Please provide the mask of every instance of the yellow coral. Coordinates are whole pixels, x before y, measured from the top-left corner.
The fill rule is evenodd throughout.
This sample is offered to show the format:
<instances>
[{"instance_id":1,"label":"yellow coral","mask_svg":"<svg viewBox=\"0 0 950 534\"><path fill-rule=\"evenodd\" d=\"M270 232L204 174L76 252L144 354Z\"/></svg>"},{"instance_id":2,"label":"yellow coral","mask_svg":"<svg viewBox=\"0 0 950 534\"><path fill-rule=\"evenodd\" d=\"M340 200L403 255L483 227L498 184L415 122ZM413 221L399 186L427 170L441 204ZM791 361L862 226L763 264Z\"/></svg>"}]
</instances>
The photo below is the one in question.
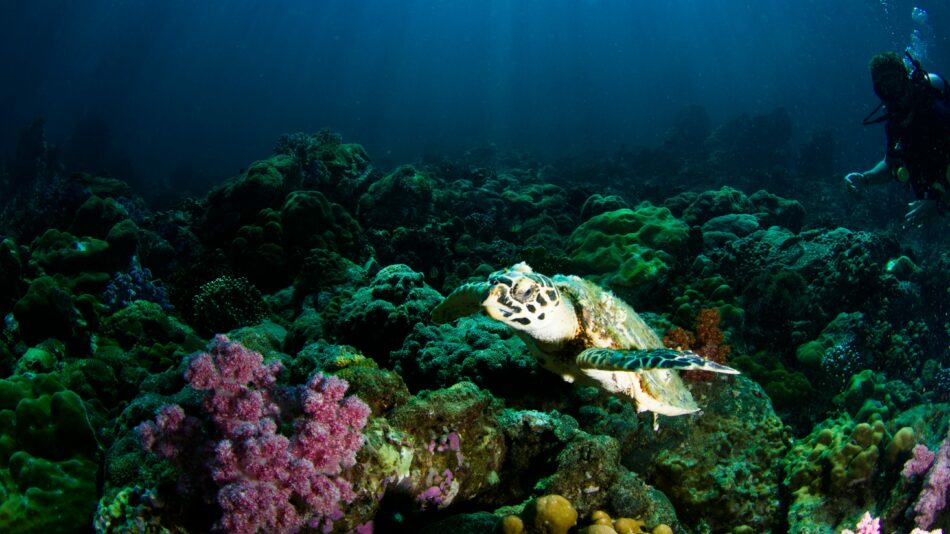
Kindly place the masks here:
<instances>
[{"instance_id":1,"label":"yellow coral","mask_svg":"<svg viewBox=\"0 0 950 534\"><path fill-rule=\"evenodd\" d=\"M577 522L578 513L567 499L559 495L546 495L534 500L534 518L533 525L540 534L566 534Z\"/></svg>"},{"instance_id":2,"label":"yellow coral","mask_svg":"<svg viewBox=\"0 0 950 534\"><path fill-rule=\"evenodd\" d=\"M618 518L613 526L617 530L618 534L639 534L643 533L644 522L640 520L629 518Z\"/></svg>"},{"instance_id":3,"label":"yellow coral","mask_svg":"<svg viewBox=\"0 0 950 534\"><path fill-rule=\"evenodd\" d=\"M917 440L915 432L913 428L905 426L899 429L895 434L886 449L886 459L889 464L894 464L902 454L912 449L915 445Z\"/></svg>"},{"instance_id":4,"label":"yellow coral","mask_svg":"<svg viewBox=\"0 0 950 534\"><path fill-rule=\"evenodd\" d=\"M619 534L611 526L602 524L595 524L583 528L578 531L578 534Z\"/></svg>"},{"instance_id":5,"label":"yellow coral","mask_svg":"<svg viewBox=\"0 0 950 534\"><path fill-rule=\"evenodd\" d=\"M507 515L502 520L500 526L500 530L502 534L522 534L524 531L524 524L521 518L515 515Z\"/></svg>"},{"instance_id":6,"label":"yellow coral","mask_svg":"<svg viewBox=\"0 0 950 534\"><path fill-rule=\"evenodd\" d=\"M593 525L607 525L609 526L613 524L613 522L609 514L602 510L597 510L592 513L590 518Z\"/></svg>"}]
</instances>

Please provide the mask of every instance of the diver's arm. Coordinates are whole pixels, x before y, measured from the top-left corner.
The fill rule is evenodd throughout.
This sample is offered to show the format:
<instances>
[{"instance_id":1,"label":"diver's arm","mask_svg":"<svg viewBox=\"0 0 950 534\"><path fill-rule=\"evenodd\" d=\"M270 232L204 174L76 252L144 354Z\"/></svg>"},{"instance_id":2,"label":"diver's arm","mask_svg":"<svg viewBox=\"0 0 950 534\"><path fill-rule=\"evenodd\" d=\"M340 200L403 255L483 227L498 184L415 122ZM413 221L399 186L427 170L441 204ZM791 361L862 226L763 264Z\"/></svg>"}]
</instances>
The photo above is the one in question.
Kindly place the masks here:
<instances>
[{"instance_id":1,"label":"diver's arm","mask_svg":"<svg viewBox=\"0 0 950 534\"><path fill-rule=\"evenodd\" d=\"M888 182L891 176L886 160L882 159L871 169L862 173L864 177L865 185L880 185Z\"/></svg>"},{"instance_id":2,"label":"diver's arm","mask_svg":"<svg viewBox=\"0 0 950 534\"><path fill-rule=\"evenodd\" d=\"M879 185L887 182L890 177L890 172L885 159L881 159L874 167L867 171L863 172L852 172L845 176L845 182L850 189L856 191L867 186Z\"/></svg>"}]
</instances>

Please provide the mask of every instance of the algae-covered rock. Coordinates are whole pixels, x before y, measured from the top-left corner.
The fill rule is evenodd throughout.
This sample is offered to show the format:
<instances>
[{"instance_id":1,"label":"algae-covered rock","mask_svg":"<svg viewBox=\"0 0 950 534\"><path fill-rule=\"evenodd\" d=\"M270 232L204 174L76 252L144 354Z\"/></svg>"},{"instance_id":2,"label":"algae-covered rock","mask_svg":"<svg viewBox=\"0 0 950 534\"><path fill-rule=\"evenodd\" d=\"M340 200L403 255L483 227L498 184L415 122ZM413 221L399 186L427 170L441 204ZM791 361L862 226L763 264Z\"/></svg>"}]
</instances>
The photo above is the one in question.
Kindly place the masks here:
<instances>
[{"instance_id":1,"label":"algae-covered rock","mask_svg":"<svg viewBox=\"0 0 950 534\"><path fill-rule=\"evenodd\" d=\"M405 265L397 264L385 267L378 272L368 286L362 287L343 303L340 312L339 335L344 342L355 346L374 359L386 362L389 352L402 345L403 341L416 324L428 320L431 309L444 298L425 283L424 276Z\"/></svg>"},{"instance_id":2,"label":"algae-covered rock","mask_svg":"<svg viewBox=\"0 0 950 534\"><path fill-rule=\"evenodd\" d=\"M555 493L565 496L579 511L585 515L604 506L607 496L607 491L617 480L624 470L620 467L620 447L616 439L610 436L579 433L570 440L558 454L556 471L549 477L539 482L537 488L546 493Z\"/></svg>"},{"instance_id":3,"label":"algae-covered rock","mask_svg":"<svg viewBox=\"0 0 950 534\"><path fill-rule=\"evenodd\" d=\"M86 340L86 322L75 306L72 293L47 275L33 280L24 296L15 303L13 311L21 335L26 343L35 344L49 338L55 338L71 344Z\"/></svg>"},{"instance_id":4,"label":"algae-covered rock","mask_svg":"<svg viewBox=\"0 0 950 534\"><path fill-rule=\"evenodd\" d=\"M451 387L421 394L395 409L388 418L393 426L412 436L417 451L406 475L408 491L421 508L445 509L456 501L463 502L492 489L499 481L499 474L505 454L504 436L496 418L499 407L491 395L470 383L462 382Z\"/></svg>"},{"instance_id":5,"label":"algae-covered rock","mask_svg":"<svg viewBox=\"0 0 950 534\"><path fill-rule=\"evenodd\" d=\"M786 430L760 386L741 375L728 381L720 380L705 384L695 384L694 393L703 401L703 413L685 428L671 422L665 438L679 443L674 447L664 447L657 451L650 465L645 466L646 478L669 497L682 521L694 524L703 521L715 531L726 531L740 525L750 525L758 532L768 531L779 524L781 471L781 463L786 451Z\"/></svg>"}]
</instances>

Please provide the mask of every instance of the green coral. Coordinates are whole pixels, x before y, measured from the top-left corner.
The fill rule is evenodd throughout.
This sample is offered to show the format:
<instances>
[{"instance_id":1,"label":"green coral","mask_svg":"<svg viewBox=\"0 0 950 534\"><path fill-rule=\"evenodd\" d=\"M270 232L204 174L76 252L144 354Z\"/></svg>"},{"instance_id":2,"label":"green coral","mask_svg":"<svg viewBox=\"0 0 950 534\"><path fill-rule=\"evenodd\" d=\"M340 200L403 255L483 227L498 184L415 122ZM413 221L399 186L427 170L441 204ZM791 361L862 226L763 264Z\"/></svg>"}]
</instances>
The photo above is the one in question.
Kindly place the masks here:
<instances>
[{"instance_id":1,"label":"green coral","mask_svg":"<svg viewBox=\"0 0 950 534\"><path fill-rule=\"evenodd\" d=\"M76 393L63 388L62 384L50 375L37 375L31 378L16 376L0 381L0 499L0 524L5 525L5 532L22 533L45 532L82 532L90 522L96 501L96 484L98 443L83 402Z\"/></svg>"},{"instance_id":2,"label":"green coral","mask_svg":"<svg viewBox=\"0 0 950 534\"><path fill-rule=\"evenodd\" d=\"M128 218L128 210L112 198L102 198L93 194L76 210L75 217L70 229L74 234L92 236L101 238L105 237L109 230L117 223Z\"/></svg>"},{"instance_id":3,"label":"green coral","mask_svg":"<svg viewBox=\"0 0 950 534\"><path fill-rule=\"evenodd\" d=\"M280 211L280 221L283 228L286 243L293 248L307 251L314 248L320 248L337 252L349 258L357 259L361 250L361 227L348 211L341 205L331 201L319 191L297 191L288 195Z\"/></svg>"},{"instance_id":4,"label":"green coral","mask_svg":"<svg viewBox=\"0 0 950 534\"><path fill-rule=\"evenodd\" d=\"M338 177L360 175L370 167L371 160L364 147L356 143L342 143L338 139L333 142L326 142L331 136L324 136L324 142L318 145L315 155L326 167L330 174Z\"/></svg>"},{"instance_id":5,"label":"green coral","mask_svg":"<svg viewBox=\"0 0 950 534\"><path fill-rule=\"evenodd\" d=\"M40 373L49 372L53 371L64 357L65 348L61 342L51 338L41 343L39 346L31 347L16 361L15 374Z\"/></svg>"},{"instance_id":6,"label":"green coral","mask_svg":"<svg viewBox=\"0 0 950 534\"><path fill-rule=\"evenodd\" d=\"M213 241L231 237L238 228L253 221L261 211L268 208L278 209L288 190L301 179L296 159L288 155L276 155L271 158L252 163L244 173L213 189L207 196L207 208L199 224L198 233Z\"/></svg>"},{"instance_id":7,"label":"green coral","mask_svg":"<svg viewBox=\"0 0 950 534\"><path fill-rule=\"evenodd\" d=\"M247 206L256 205L262 207L271 207L281 199L286 181L296 173L296 167L293 158L282 155L277 155L268 159L256 161L249 166L243 176L238 180L228 185L225 190L228 194L230 200L238 205ZM210 200L212 195L208 195Z\"/></svg>"},{"instance_id":8,"label":"green coral","mask_svg":"<svg viewBox=\"0 0 950 534\"><path fill-rule=\"evenodd\" d=\"M846 380L866 363L852 346L864 320L864 316L861 312L849 313L842 312L828 324L817 338L800 345L796 350L796 359L802 366L814 376L834 375L836 380Z\"/></svg>"},{"instance_id":9,"label":"green coral","mask_svg":"<svg viewBox=\"0 0 950 534\"><path fill-rule=\"evenodd\" d=\"M117 534L133 532L140 534L161 534L184 533L189 532L184 528L176 526L169 527L162 525L161 506L161 500L154 490L147 490L138 486L121 488L112 499L104 497L100 500L94 521L96 532L100 534Z\"/></svg>"},{"instance_id":10,"label":"green coral","mask_svg":"<svg viewBox=\"0 0 950 534\"><path fill-rule=\"evenodd\" d=\"M167 343L172 342L182 344L194 350L200 349L203 343L188 326L179 321L176 317L167 314L160 305L149 301L137 300L103 319L100 333L117 341L121 347L127 350L137 345L146 347L158 343Z\"/></svg>"},{"instance_id":11,"label":"green coral","mask_svg":"<svg viewBox=\"0 0 950 534\"><path fill-rule=\"evenodd\" d=\"M684 209L682 217L686 222L692 225L700 225L714 218L730 214L749 213L753 211L752 204L744 193L728 186L724 186L720 189L704 191L691 200L690 204Z\"/></svg>"},{"instance_id":12,"label":"green coral","mask_svg":"<svg viewBox=\"0 0 950 534\"><path fill-rule=\"evenodd\" d=\"M305 258L294 282L295 290L302 295L320 291L332 291L338 287L343 287L349 283L358 282L366 275L360 267L348 259L336 252L320 248L313 248Z\"/></svg>"},{"instance_id":13,"label":"green coral","mask_svg":"<svg viewBox=\"0 0 950 534\"><path fill-rule=\"evenodd\" d=\"M121 266L119 262L109 249L109 243L103 240L91 237L76 237L69 233L55 229L48 229L45 233L35 239L31 245L31 257L47 273L59 273L69 275L91 272L99 272L108 273Z\"/></svg>"},{"instance_id":14,"label":"green coral","mask_svg":"<svg viewBox=\"0 0 950 534\"><path fill-rule=\"evenodd\" d=\"M19 248L12 239L3 239L0 243L0 313L5 314L16 300L21 296L25 285L21 278L24 267Z\"/></svg>"},{"instance_id":15,"label":"green coral","mask_svg":"<svg viewBox=\"0 0 950 534\"><path fill-rule=\"evenodd\" d=\"M715 308L719 310L723 324L730 328L740 327L745 322L745 312L738 306L735 291L723 277L717 274L705 277L696 277L688 280L688 286L677 291L672 301L673 317L673 322L682 327L690 329L694 320L703 308Z\"/></svg>"},{"instance_id":16,"label":"green coral","mask_svg":"<svg viewBox=\"0 0 950 534\"><path fill-rule=\"evenodd\" d=\"M370 186L367 192L360 197L358 215L371 228L392 230L399 226L417 226L425 223L432 208L435 186L432 179L411 165L404 165Z\"/></svg>"},{"instance_id":17,"label":"green coral","mask_svg":"<svg viewBox=\"0 0 950 534\"><path fill-rule=\"evenodd\" d=\"M649 293L665 285L678 256L685 253L689 236L689 229L687 225L674 217L668 209L644 202L635 209L621 209L596 215L577 228L568 239L568 252L576 266L577 275L587 275L598 284L609 287L622 296L635 298L643 293Z\"/></svg>"},{"instance_id":18,"label":"green coral","mask_svg":"<svg viewBox=\"0 0 950 534\"><path fill-rule=\"evenodd\" d=\"M236 271L247 277L251 282L267 291L286 286L292 277L288 254L283 245L283 228L280 222L280 214L276 209L264 208L249 223L239 228L230 243L228 255Z\"/></svg>"},{"instance_id":19,"label":"green coral","mask_svg":"<svg viewBox=\"0 0 950 534\"><path fill-rule=\"evenodd\" d=\"M581 221L585 221L596 215L629 207L627 203L622 197L615 195L603 195L595 193L587 198L581 208L580 215Z\"/></svg>"},{"instance_id":20,"label":"green coral","mask_svg":"<svg viewBox=\"0 0 950 534\"><path fill-rule=\"evenodd\" d=\"M536 360L527 353L523 343L504 325L485 316L461 319L456 325L431 326L417 323L400 348L389 355L394 366L413 390L426 388L449 386L462 379L490 389L494 394L505 397L528 394L538 386L544 387L551 382L548 373L539 374Z\"/></svg>"},{"instance_id":21,"label":"green coral","mask_svg":"<svg viewBox=\"0 0 950 534\"><path fill-rule=\"evenodd\" d=\"M819 424L808 436L796 443L786 458L784 485L793 496L789 511L789 523L793 531L806 531L805 525L814 523L835 524L844 511L853 511L865 506L872 493L872 478L879 468L881 449L889 445L891 439L880 416L869 422L856 423L846 414Z\"/></svg>"},{"instance_id":22,"label":"green coral","mask_svg":"<svg viewBox=\"0 0 950 534\"><path fill-rule=\"evenodd\" d=\"M738 354L730 359L730 363L749 377L761 384L777 411L788 424L799 424L805 427L810 428L814 421L807 417L807 409L804 421L798 421L793 417L800 412L803 406L812 406L818 393L805 374L787 368L780 357L773 352L765 351L759 351L752 354Z\"/></svg>"}]
</instances>

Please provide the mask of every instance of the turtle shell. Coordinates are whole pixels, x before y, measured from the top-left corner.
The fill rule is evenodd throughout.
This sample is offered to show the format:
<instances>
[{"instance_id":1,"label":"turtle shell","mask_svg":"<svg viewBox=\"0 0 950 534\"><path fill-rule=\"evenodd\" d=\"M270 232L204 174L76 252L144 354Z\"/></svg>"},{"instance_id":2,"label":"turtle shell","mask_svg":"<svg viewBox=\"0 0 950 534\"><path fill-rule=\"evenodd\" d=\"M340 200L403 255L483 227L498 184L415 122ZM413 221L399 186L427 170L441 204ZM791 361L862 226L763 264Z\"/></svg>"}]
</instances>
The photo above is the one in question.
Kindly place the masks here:
<instances>
[{"instance_id":1,"label":"turtle shell","mask_svg":"<svg viewBox=\"0 0 950 534\"><path fill-rule=\"evenodd\" d=\"M586 348L596 347L621 350L628 349L655 349L664 347L661 339L630 306L607 290L593 283L576 276L555 275L552 279L564 295L571 300L577 312L581 330L578 334L582 343L570 345ZM611 378L628 386L629 393L637 402L638 411L650 411L667 415L680 415L700 410L690 392L676 371L668 369L646 369L637 371L618 371L623 374ZM604 377L598 377L597 381L603 381Z\"/></svg>"}]
</instances>

